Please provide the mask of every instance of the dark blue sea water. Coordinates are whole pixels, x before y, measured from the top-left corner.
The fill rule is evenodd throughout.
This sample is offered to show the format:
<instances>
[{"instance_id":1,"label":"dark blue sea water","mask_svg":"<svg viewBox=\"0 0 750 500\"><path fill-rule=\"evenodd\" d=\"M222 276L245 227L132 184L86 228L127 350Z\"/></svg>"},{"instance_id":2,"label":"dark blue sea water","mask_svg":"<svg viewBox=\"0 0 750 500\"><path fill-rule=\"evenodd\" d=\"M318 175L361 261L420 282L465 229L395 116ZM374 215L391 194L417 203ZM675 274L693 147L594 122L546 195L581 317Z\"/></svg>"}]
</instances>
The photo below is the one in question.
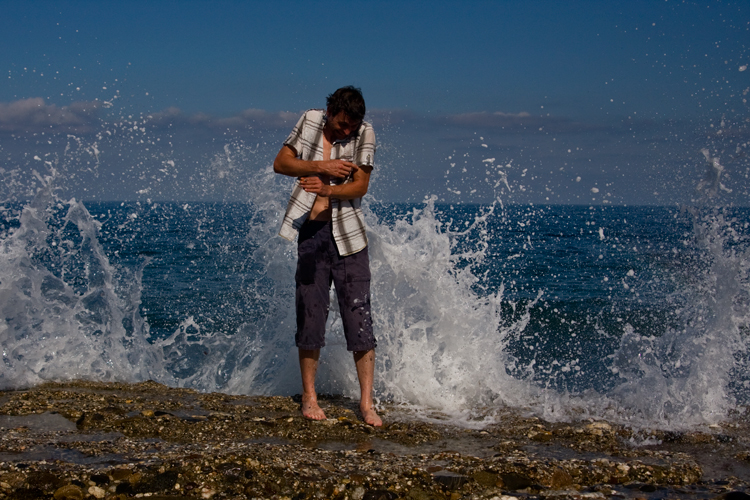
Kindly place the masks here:
<instances>
[{"instance_id":1,"label":"dark blue sea water","mask_svg":"<svg viewBox=\"0 0 750 500\"><path fill-rule=\"evenodd\" d=\"M747 352L750 315L750 209L707 206L680 207L443 205L427 200L421 204L391 204L372 201L365 207L369 226L374 317L378 341L377 398L441 411L458 421L491 421L495 409L511 406L552 419L600 417L632 424L681 428L718 422L741 410L750 400L750 365ZM172 385L250 394L299 392L294 337L293 285L295 246L276 236L285 201L286 187L273 196L279 181L269 172L259 176L259 194L246 203L92 203L58 200L50 190L41 189L32 203L5 205L1 229L3 259L0 265L0 333L4 366L0 380L2 387L20 387L49 379L155 380ZM329 337L319 374L320 391L353 394L357 389L350 358L344 348L335 305L329 319Z\"/></svg>"}]
</instances>

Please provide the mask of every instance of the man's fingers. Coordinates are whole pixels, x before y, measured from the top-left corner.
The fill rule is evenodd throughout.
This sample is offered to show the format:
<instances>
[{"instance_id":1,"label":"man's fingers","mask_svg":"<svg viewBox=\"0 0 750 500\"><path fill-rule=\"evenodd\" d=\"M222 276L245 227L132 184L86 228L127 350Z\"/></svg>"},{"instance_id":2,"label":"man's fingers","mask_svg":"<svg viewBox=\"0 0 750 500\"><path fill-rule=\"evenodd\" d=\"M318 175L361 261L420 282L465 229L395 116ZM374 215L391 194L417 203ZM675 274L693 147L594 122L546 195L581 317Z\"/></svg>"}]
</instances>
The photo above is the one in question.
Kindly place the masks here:
<instances>
[{"instance_id":1,"label":"man's fingers","mask_svg":"<svg viewBox=\"0 0 750 500\"><path fill-rule=\"evenodd\" d=\"M351 169L348 165L342 164L341 165L337 165L337 173L339 177L345 177L350 174Z\"/></svg>"},{"instance_id":2,"label":"man's fingers","mask_svg":"<svg viewBox=\"0 0 750 500\"><path fill-rule=\"evenodd\" d=\"M300 183L303 189L307 192L312 192L318 194L320 191L323 185L319 178L315 177L304 177L300 179Z\"/></svg>"},{"instance_id":3,"label":"man's fingers","mask_svg":"<svg viewBox=\"0 0 750 500\"><path fill-rule=\"evenodd\" d=\"M341 160L333 160L333 161L329 169L329 175L342 178L346 177L351 174L351 172L357 169L357 165L349 161Z\"/></svg>"}]
</instances>

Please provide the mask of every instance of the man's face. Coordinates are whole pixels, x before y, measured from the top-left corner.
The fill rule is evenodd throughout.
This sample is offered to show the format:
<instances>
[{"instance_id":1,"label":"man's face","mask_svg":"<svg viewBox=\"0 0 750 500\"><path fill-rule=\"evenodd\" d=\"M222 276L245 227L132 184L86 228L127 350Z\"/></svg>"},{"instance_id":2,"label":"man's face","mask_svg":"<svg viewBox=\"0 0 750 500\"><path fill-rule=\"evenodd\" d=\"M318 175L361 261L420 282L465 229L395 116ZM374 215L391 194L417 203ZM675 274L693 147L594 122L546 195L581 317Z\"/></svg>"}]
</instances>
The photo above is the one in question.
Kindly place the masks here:
<instances>
[{"instance_id":1,"label":"man's face","mask_svg":"<svg viewBox=\"0 0 750 500\"><path fill-rule=\"evenodd\" d=\"M329 131L332 140L337 141L345 139L357 131L363 122L355 120L350 117L343 111L334 116L328 115L328 119L326 125Z\"/></svg>"}]
</instances>

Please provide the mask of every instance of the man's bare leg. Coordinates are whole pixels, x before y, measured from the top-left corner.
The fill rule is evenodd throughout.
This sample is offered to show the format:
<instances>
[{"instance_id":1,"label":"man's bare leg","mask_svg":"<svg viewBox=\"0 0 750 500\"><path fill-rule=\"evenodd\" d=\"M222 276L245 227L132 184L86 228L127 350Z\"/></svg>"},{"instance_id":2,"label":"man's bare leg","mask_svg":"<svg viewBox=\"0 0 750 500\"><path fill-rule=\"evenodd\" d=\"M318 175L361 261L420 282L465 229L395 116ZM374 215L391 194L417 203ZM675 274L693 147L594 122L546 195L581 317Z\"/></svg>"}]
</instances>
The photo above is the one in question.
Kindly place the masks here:
<instances>
[{"instance_id":1,"label":"man's bare leg","mask_svg":"<svg viewBox=\"0 0 750 500\"><path fill-rule=\"evenodd\" d=\"M382 421L375 411L372 395L373 388L374 374L375 354L374 349L367 351L354 352L354 358L358 377L361 391L360 409L363 419L367 424L378 427L382 425Z\"/></svg>"},{"instance_id":2,"label":"man's bare leg","mask_svg":"<svg viewBox=\"0 0 750 500\"><path fill-rule=\"evenodd\" d=\"M303 417L314 420L323 420L327 418L318 404L315 389L315 380L318 364L320 350L309 350L299 349L299 359L303 390L301 406Z\"/></svg>"}]
</instances>

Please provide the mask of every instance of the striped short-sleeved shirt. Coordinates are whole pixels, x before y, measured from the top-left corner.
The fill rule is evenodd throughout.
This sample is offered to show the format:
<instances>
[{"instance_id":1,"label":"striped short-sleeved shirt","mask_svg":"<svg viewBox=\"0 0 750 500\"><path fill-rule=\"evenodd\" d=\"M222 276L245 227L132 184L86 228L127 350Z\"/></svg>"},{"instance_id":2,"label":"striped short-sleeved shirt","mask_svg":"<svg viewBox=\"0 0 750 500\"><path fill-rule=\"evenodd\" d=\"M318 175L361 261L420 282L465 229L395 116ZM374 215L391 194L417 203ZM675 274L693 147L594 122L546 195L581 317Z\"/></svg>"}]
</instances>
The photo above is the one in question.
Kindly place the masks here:
<instances>
[{"instance_id":1,"label":"striped short-sleeved shirt","mask_svg":"<svg viewBox=\"0 0 750 500\"><path fill-rule=\"evenodd\" d=\"M362 199L342 200L331 198L332 218L332 231L340 256L355 254L367 246L364 217L360 207ZM299 158L308 161L323 161L323 130L326 119L324 110L312 109L304 113L283 144L293 148ZM376 147L374 130L369 123L363 122L357 133L343 140L334 142L331 149L331 159L343 159L354 163L359 166L373 167ZM317 194L304 192L298 178L295 182L279 234L286 239L293 241L302 225L307 219L315 201ZM333 185L351 181L351 179L333 179L329 182Z\"/></svg>"}]
</instances>

